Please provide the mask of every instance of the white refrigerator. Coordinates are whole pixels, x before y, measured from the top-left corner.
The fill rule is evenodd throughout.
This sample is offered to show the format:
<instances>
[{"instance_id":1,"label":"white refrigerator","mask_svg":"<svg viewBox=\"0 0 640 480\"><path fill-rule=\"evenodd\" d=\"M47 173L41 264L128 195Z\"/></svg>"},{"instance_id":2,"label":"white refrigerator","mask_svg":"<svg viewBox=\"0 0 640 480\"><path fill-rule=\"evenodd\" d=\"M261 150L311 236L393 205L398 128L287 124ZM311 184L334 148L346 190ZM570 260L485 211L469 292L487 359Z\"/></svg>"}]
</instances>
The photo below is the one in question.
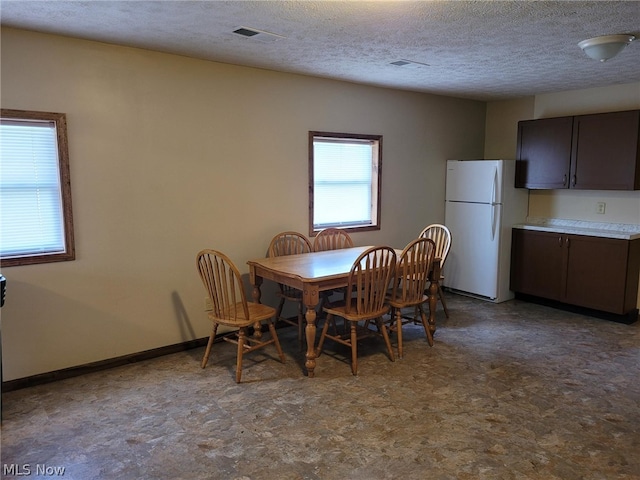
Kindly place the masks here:
<instances>
[{"instance_id":1,"label":"white refrigerator","mask_svg":"<svg viewBox=\"0 0 640 480\"><path fill-rule=\"evenodd\" d=\"M451 232L452 240L451 247L443 269L444 278L443 285L453 291L498 303L515 297L509 289L511 242L512 225L525 222L528 208L528 190L514 188L515 172L515 160L448 160L447 165L445 207L445 224Z\"/></svg>"}]
</instances>

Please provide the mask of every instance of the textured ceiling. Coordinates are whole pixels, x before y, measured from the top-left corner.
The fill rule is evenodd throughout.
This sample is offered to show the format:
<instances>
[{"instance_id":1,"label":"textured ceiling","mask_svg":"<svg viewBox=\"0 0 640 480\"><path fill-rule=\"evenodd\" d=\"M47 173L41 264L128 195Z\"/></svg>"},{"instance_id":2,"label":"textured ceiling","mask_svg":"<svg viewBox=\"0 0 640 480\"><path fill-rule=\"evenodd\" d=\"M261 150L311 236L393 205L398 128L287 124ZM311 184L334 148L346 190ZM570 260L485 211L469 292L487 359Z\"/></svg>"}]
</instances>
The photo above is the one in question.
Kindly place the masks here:
<instances>
[{"instance_id":1,"label":"textured ceiling","mask_svg":"<svg viewBox=\"0 0 640 480\"><path fill-rule=\"evenodd\" d=\"M507 99L537 94L635 82L640 81L640 40L634 42L612 60L602 63L590 59L576 46L579 41L593 36L624 33L640 37L640 2L634 1L125 1L32 1L0 0L0 15L2 25L166 52L227 63L343 80L372 85L485 100ZM231 33L238 25L277 34L282 37L272 43ZM399 60L410 60L419 64L397 66L390 64Z\"/></svg>"}]
</instances>

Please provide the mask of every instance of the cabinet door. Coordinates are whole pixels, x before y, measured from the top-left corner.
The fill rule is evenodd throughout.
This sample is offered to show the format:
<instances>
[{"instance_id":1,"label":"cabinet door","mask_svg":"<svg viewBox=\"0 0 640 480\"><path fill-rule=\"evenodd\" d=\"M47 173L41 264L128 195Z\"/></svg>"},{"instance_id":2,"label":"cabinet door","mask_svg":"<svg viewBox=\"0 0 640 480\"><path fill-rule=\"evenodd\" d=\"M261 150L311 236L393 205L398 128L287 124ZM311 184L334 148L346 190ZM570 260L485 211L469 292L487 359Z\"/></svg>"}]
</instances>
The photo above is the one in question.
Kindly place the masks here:
<instances>
[{"instance_id":1,"label":"cabinet door","mask_svg":"<svg viewBox=\"0 0 640 480\"><path fill-rule=\"evenodd\" d=\"M629 190L640 189L640 159L638 145L640 121L640 110L578 116L574 120L574 137L571 172L571 188L582 189L619 190Z\"/></svg>"},{"instance_id":2,"label":"cabinet door","mask_svg":"<svg viewBox=\"0 0 640 480\"><path fill-rule=\"evenodd\" d=\"M573 124L573 117L554 118L522 121L518 122L518 138L515 186L520 188L541 189L549 189L568 188L569 182Z\"/></svg>"},{"instance_id":3,"label":"cabinet door","mask_svg":"<svg viewBox=\"0 0 640 480\"><path fill-rule=\"evenodd\" d=\"M562 235L554 233L517 229L512 229L511 291L542 297L554 300L561 300L564 295L565 273L563 239Z\"/></svg>"},{"instance_id":4,"label":"cabinet door","mask_svg":"<svg viewBox=\"0 0 640 480\"><path fill-rule=\"evenodd\" d=\"M625 298L627 275L629 241L625 240L572 235L566 235L566 242L568 259L567 264L567 278L565 302L598 310L619 314L625 313Z\"/></svg>"}]
</instances>

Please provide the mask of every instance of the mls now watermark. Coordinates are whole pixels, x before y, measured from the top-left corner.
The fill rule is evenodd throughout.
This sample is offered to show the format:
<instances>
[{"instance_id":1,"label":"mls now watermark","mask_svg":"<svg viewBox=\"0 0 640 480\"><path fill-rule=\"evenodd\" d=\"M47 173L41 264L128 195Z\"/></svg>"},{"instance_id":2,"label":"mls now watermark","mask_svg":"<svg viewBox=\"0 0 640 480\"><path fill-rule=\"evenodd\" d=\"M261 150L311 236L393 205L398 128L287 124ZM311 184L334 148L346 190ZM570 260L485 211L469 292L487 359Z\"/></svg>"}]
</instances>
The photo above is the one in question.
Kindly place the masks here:
<instances>
[{"instance_id":1,"label":"mls now watermark","mask_svg":"<svg viewBox=\"0 0 640 480\"><path fill-rule=\"evenodd\" d=\"M3 476L9 476L7 475L18 476L65 476L65 467L57 466L53 466L45 464L3 464Z\"/></svg>"}]
</instances>

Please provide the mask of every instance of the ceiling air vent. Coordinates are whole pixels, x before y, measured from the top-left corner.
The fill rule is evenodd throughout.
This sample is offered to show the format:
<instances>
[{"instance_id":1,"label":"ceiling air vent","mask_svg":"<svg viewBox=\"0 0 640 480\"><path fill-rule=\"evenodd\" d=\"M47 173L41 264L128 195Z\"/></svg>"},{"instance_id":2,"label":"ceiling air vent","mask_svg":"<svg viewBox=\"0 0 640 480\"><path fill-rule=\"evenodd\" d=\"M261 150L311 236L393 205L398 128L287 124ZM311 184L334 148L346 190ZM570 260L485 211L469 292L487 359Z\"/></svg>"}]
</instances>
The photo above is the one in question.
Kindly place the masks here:
<instances>
[{"instance_id":1,"label":"ceiling air vent","mask_svg":"<svg viewBox=\"0 0 640 480\"><path fill-rule=\"evenodd\" d=\"M233 33L243 37L248 38L259 40L265 42L273 42L285 38L284 36L252 28L241 26L234 28Z\"/></svg>"},{"instance_id":2,"label":"ceiling air vent","mask_svg":"<svg viewBox=\"0 0 640 480\"><path fill-rule=\"evenodd\" d=\"M402 67L415 69L414 68L426 67L430 66L427 64L410 60L402 59L400 60L389 63L392 65Z\"/></svg>"}]
</instances>

